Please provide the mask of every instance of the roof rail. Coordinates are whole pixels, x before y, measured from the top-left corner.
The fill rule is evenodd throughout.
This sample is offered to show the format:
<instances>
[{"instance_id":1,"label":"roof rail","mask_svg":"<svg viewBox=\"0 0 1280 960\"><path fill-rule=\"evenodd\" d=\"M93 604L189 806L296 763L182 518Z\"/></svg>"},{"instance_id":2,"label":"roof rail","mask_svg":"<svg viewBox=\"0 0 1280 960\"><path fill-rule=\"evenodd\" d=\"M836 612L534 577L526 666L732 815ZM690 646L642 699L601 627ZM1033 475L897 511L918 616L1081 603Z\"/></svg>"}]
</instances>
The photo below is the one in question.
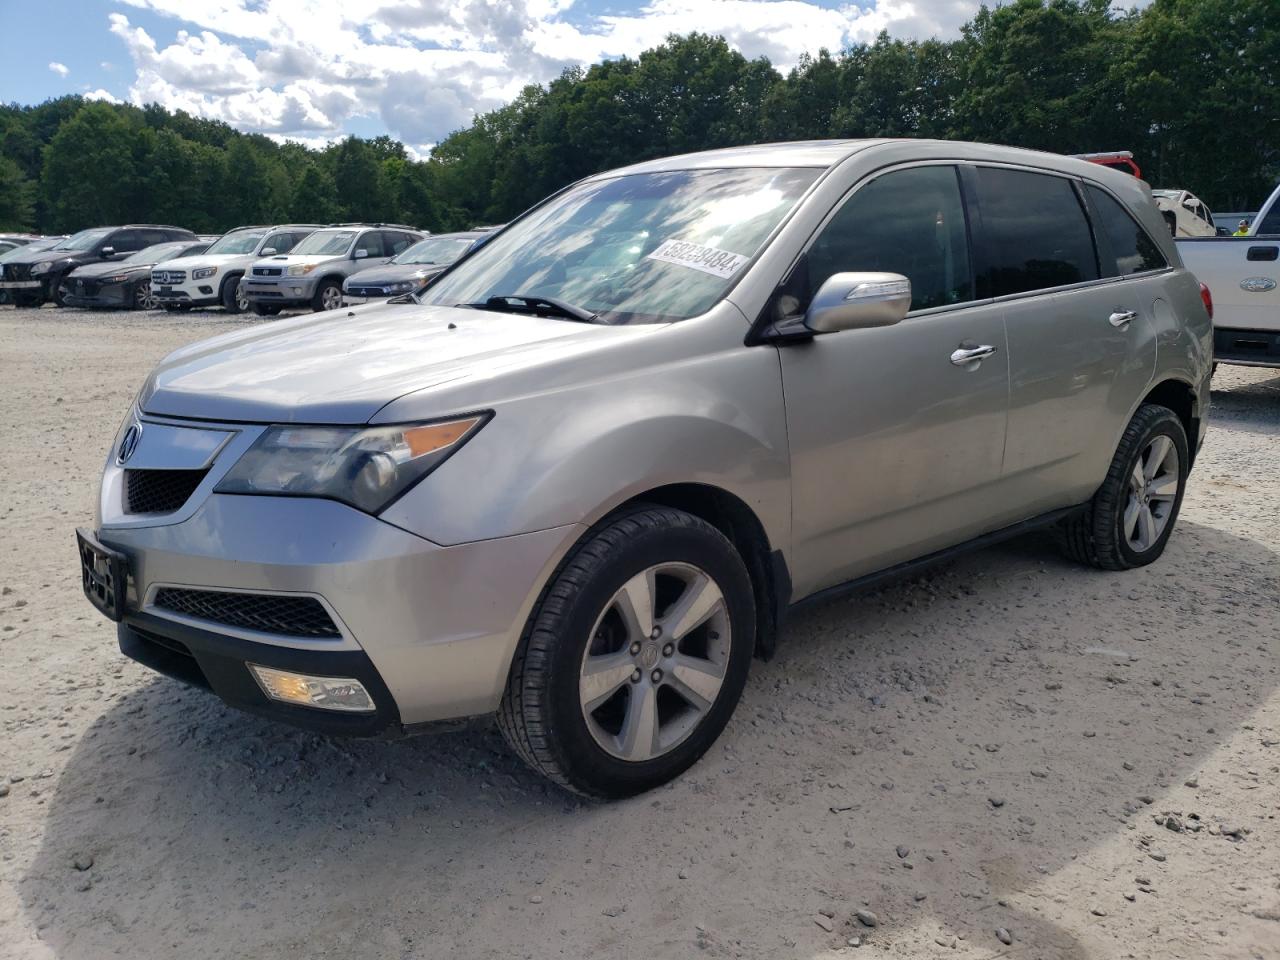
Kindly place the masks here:
<instances>
[{"instance_id":1,"label":"roof rail","mask_svg":"<svg viewBox=\"0 0 1280 960\"><path fill-rule=\"evenodd\" d=\"M349 227L389 228L410 230L416 232L424 232L420 228L404 224L376 222L344 222L340 223L331 223L326 226L332 228Z\"/></svg>"}]
</instances>

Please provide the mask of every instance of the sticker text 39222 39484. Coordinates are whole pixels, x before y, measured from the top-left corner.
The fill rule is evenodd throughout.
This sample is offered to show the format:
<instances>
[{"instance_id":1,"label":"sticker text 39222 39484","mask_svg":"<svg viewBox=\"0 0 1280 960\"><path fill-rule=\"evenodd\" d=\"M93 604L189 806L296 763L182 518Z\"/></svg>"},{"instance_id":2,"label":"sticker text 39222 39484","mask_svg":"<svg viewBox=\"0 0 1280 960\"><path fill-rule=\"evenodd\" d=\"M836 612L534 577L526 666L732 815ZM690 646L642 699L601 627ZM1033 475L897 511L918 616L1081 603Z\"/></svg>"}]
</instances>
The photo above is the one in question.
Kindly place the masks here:
<instances>
[{"instance_id":1,"label":"sticker text 39222 39484","mask_svg":"<svg viewBox=\"0 0 1280 960\"><path fill-rule=\"evenodd\" d=\"M745 256L716 248L687 241L667 239L645 258L676 264L726 279L734 275L749 258Z\"/></svg>"}]
</instances>

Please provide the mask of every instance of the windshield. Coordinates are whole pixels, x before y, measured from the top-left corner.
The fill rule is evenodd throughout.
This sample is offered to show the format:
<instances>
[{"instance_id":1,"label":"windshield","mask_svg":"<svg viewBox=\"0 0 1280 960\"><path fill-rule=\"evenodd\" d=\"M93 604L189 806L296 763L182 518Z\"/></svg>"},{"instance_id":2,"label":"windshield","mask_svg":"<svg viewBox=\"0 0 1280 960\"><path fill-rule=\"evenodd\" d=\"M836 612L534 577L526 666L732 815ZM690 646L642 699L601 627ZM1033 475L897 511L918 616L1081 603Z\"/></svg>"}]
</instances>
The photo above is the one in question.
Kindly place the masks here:
<instances>
[{"instance_id":1,"label":"windshield","mask_svg":"<svg viewBox=\"0 0 1280 960\"><path fill-rule=\"evenodd\" d=\"M390 261L396 264L427 264L442 265L452 263L463 255L474 243L473 239L428 238L411 246Z\"/></svg>"},{"instance_id":2,"label":"windshield","mask_svg":"<svg viewBox=\"0 0 1280 960\"><path fill-rule=\"evenodd\" d=\"M583 184L550 201L488 242L421 294L421 302L452 305L485 303L489 298L516 295L552 298L598 315L598 322L614 324L674 321L704 313L724 295L734 279L821 171L807 168L739 168L636 174Z\"/></svg>"},{"instance_id":3,"label":"windshield","mask_svg":"<svg viewBox=\"0 0 1280 960\"><path fill-rule=\"evenodd\" d=\"M266 234L262 232L236 232L224 236L211 245L205 253L210 254L243 255L254 253L258 244Z\"/></svg>"},{"instance_id":4,"label":"windshield","mask_svg":"<svg viewBox=\"0 0 1280 960\"><path fill-rule=\"evenodd\" d=\"M80 252L90 250L113 231L109 229L98 228L81 231L73 235L58 245L54 249Z\"/></svg>"},{"instance_id":5,"label":"windshield","mask_svg":"<svg viewBox=\"0 0 1280 960\"><path fill-rule=\"evenodd\" d=\"M338 255L346 252L356 234L354 231L317 231L298 243L290 253L300 255Z\"/></svg>"}]
</instances>

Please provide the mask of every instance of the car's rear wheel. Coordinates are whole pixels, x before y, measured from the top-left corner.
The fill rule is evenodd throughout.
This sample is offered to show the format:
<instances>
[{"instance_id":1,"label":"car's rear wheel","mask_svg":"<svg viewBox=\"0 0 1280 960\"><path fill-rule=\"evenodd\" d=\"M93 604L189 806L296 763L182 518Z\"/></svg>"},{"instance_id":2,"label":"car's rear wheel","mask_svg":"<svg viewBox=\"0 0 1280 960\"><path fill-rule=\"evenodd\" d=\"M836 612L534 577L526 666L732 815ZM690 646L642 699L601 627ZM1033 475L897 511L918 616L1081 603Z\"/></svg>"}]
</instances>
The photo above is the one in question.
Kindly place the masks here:
<instances>
[{"instance_id":1,"label":"car's rear wheel","mask_svg":"<svg viewBox=\"0 0 1280 960\"><path fill-rule=\"evenodd\" d=\"M152 310L157 308L157 303L152 291L150 281L140 281L134 286L133 299L133 305L135 309L142 310Z\"/></svg>"},{"instance_id":2,"label":"car's rear wheel","mask_svg":"<svg viewBox=\"0 0 1280 960\"><path fill-rule=\"evenodd\" d=\"M536 605L514 661L499 714L499 727L515 751L535 769L572 791L591 796L613 798L636 794L672 779L693 764L719 736L741 696L754 646L755 603L746 567L732 544L714 527L686 512L650 505L605 522L572 552Z\"/></svg>"},{"instance_id":3,"label":"car's rear wheel","mask_svg":"<svg viewBox=\"0 0 1280 960\"><path fill-rule=\"evenodd\" d=\"M258 303L253 303L253 309L254 313L259 316L274 316L280 314L282 307L275 305L264 304Z\"/></svg>"},{"instance_id":4,"label":"car's rear wheel","mask_svg":"<svg viewBox=\"0 0 1280 960\"><path fill-rule=\"evenodd\" d=\"M225 312L229 314L239 314L249 309L249 303L247 296L243 293L240 275L233 275L224 279L220 292L220 300Z\"/></svg>"},{"instance_id":5,"label":"car's rear wheel","mask_svg":"<svg viewBox=\"0 0 1280 960\"><path fill-rule=\"evenodd\" d=\"M313 297L312 303L313 311L319 312L337 309L342 306L342 293L341 284L334 280L326 280L321 282Z\"/></svg>"},{"instance_id":6,"label":"car's rear wheel","mask_svg":"<svg viewBox=\"0 0 1280 960\"><path fill-rule=\"evenodd\" d=\"M1103 569L1123 570L1151 563L1163 553L1179 513L1190 466L1189 446L1182 422L1171 409L1153 404L1141 406L1124 432L1104 482L1084 509L1061 524L1061 539L1068 553L1078 560Z\"/></svg>"}]
</instances>

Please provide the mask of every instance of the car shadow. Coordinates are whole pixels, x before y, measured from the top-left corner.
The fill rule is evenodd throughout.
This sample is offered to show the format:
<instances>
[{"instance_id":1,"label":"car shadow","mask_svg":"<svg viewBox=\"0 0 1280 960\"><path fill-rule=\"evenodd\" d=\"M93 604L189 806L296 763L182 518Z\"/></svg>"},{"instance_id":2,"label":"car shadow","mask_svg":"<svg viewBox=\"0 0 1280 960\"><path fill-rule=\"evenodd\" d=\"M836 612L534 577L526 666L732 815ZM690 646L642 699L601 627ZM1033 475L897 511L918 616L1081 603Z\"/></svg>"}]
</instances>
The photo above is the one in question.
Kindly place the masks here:
<instances>
[{"instance_id":1,"label":"car shadow","mask_svg":"<svg viewBox=\"0 0 1280 960\"><path fill-rule=\"evenodd\" d=\"M72 749L61 775L44 783L47 830L17 890L22 908L47 947L64 960L96 960L118 952L141 956L544 957L814 956L854 935L900 945L911 956L955 954L933 942L959 933L999 951L991 930L1006 926L1034 956L1064 960L1086 955L1071 932L1034 904L1030 890L1097 845L1121 837L1152 873L1132 821L1151 817L1139 797L1181 784L1273 694L1276 638L1265 611L1276 602L1275 553L1254 541L1185 520L1160 563L1123 575L1076 568L1035 536L961 558L881 589L803 609L788 620L776 658L757 664L731 726L703 760L676 783L624 803L585 803L550 786L515 760L492 728L395 742L330 740L234 712L204 694L158 678L114 699ZM864 904L878 915L874 930L850 918ZM830 933L812 919L828 907L835 915Z\"/></svg>"}]
</instances>

